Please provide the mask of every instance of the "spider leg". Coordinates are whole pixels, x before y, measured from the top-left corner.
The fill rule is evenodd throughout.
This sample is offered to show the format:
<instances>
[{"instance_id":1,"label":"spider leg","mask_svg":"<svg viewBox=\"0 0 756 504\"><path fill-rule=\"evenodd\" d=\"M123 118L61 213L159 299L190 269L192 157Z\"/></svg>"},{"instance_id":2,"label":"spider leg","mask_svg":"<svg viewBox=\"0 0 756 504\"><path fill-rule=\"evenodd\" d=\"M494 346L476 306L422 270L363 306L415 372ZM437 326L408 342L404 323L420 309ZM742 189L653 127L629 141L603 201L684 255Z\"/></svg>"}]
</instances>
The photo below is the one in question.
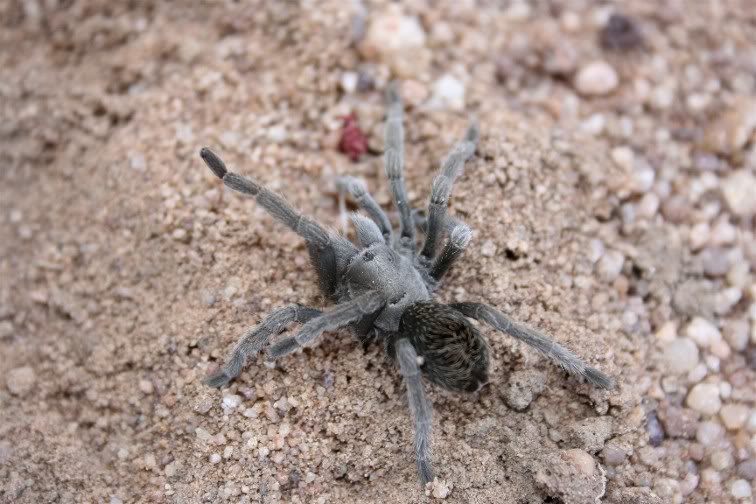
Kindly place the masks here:
<instances>
[{"instance_id":1,"label":"spider leg","mask_svg":"<svg viewBox=\"0 0 756 504\"><path fill-rule=\"evenodd\" d=\"M476 319L529 345L557 364L569 373L583 378L593 385L602 388L609 389L613 388L613 380L596 369L587 365L576 355L546 336L532 329L515 322L496 309L481 303L457 303L448 305L467 316Z\"/></svg>"},{"instance_id":2,"label":"spider leg","mask_svg":"<svg viewBox=\"0 0 756 504\"><path fill-rule=\"evenodd\" d=\"M438 243L444 231L445 222L448 200L455 181L462 173L464 169L464 163L474 154L479 136L478 124L472 123L469 127L463 139L456 144L448 154L439 174L433 179L432 190L428 210L428 221L425 242L421 254L430 259L435 256Z\"/></svg>"},{"instance_id":3,"label":"spider leg","mask_svg":"<svg viewBox=\"0 0 756 504\"><path fill-rule=\"evenodd\" d=\"M400 213L400 231L401 243L406 247L414 251L416 246L415 241L415 230L405 184L403 171L404 167L404 135L402 123L403 115L402 104L397 85L393 83L388 87L386 95L388 108L385 135L385 147L384 160L386 175L389 180L394 203Z\"/></svg>"},{"instance_id":4,"label":"spider leg","mask_svg":"<svg viewBox=\"0 0 756 504\"><path fill-rule=\"evenodd\" d=\"M408 398L410 409L415 425L415 454L418 471L423 485L433 480L433 473L431 459L432 408L424 393L421 378L421 371L418 364L418 355L409 340L403 338L396 342L396 354L400 369L407 386Z\"/></svg>"},{"instance_id":5,"label":"spider leg","mask_svg":"<svg viewBox=\"0 0 756 504\"><path fill-rule=\"evenodd\" d=\"M261 349L272 335L282 332L289 323L294 322L304 323L320 315L321 311L296 304L290 304L271 313L258 325L246 331L239 339L229 359L219 371L205 379L204 383L212 387L221 387L239 375L248 357L253 356Z\"/></svg>"},{"instance_id":6,"label":"spider leg","mask_svg":"<svg viewBox=\"0 0 756 504\"><path fill-rule=\"evenodd\" d=\"M336 184L340 191L348 192L361 208L365 210L368 215L379 228L384 238L385 243L390 244L392 231L390 221L385 213L367 190L364 184L355 177L337 177Z\"/></svg>"},{"instance_id":7,"label":"spider leg","mask_svg":"<svg viewBox=\"0 0 756 504\"><path fill-rule=\"evenodd\" d=\"M304 324L297 336L283 338L271 347L268 353L267 360L274 361L310 343L324 332L340 328L359 320L382 309L386 302L382 295L376 291L371 291L352 300L337 305L332 309L326 312Z\"/></svg>"},{"instance_id":8,"label":"spider leg","mask_svg":"<svg viewBox=\"0 0 756 504\"><path fill-rule=\"evenodd\" d=\"M469 227L460 221L447 217L447 221L451 221L451 226L449 232L449 237L440 253L434 258L430 268L430 275L434 280L439 280L445 275L452 265L462 254L468 245L472 237L472 233Z\"/></svg>"},{"instance_id":9,"label":"spider leg","mask_svg":"<svg viewBox=\"0 0 756 504\"><path fill-rule=\"evenodd\" d=\"M272 216L304 238L307 242L308 249L314 266L318 273L321 288L329 297L333 297L339 272L339 265L343 264L358 251L348 240L341 239L328 233L319 223L298 213L285 199L252 180L228 171L223 161L207 147L201 149L200 156L215 175L223 180L224 184L233 190L252 197Z\"/></svg>"}]
</instances>

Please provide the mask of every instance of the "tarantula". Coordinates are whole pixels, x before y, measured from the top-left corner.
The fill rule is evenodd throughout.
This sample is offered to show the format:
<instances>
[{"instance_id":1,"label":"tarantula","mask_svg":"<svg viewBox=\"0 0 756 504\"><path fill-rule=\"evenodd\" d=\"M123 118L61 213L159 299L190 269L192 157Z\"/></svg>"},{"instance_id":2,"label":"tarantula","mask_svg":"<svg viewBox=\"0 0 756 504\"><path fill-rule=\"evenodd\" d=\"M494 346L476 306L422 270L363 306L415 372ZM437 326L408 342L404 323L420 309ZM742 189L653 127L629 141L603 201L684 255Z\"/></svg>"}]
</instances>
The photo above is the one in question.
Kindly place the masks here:
<instances>
[{"instance_id":1,"label":"tarantula","mask_svg":"<svg viewBox=\"0 0 756 504\"><path fill-rule=\"evenodd\" d=\"M213 387L220 387L239 375L247 359L259 352L272 336L283 332L288 324L295 322L303 324L295 336L284 337L270 347L267 358L273 361L310 344L324 332L348 326L363 341L374 339L382 342L388 355L397 362L407 387L409 404L415 427L415 454L418 471L423 484L433 480L431 461L431 407L424 393L421 376L446 389L458 392L475 392L488 382L489 348L480 332L467 318L475 319L530 345L568 372L602 388L612 388L612 380L557 343L537 331L515 322L494 308L481 303L467 302L445 305L434 301L433 296L443 276L464 251L471 239L471 230L467 225L447 215L447 204L454 182L463 172L464 163L475 154L479 131L474 123L450 152L433 182L427 218L420 217L410 208L403 176L403 109L397 87L391 84L386 92L388 109L385 136L385 169L400 222L398 235L394 231L387 215L357 179L342 176L337 182L341 190L351 195L370 218L357 214L350 215L358 239L356 245L344 237L328 231L317 222L298 213L286 200L250 179L228 171L223 161L208 148L202 148L200 155L209 168L231 189L254 198L267 212L304 238L322 291L336 306L325 311L293 304L274 311L259 324L242 335L224 366L204 382ZM423 247L417 252L416 227L425 233Z\"/></svg>"}]
</instances>

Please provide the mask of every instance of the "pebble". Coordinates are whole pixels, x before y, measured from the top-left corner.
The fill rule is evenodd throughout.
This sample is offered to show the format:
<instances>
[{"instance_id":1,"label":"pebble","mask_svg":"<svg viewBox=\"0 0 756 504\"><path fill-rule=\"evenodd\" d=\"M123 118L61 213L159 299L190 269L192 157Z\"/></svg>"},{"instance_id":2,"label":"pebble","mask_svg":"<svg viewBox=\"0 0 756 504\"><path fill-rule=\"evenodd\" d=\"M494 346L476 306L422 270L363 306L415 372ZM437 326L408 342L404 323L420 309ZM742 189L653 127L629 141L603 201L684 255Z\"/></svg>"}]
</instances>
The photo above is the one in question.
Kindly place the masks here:
<instances>
[{"instance_id":1,"label":"pebble","mask_svg":"<svg viewBox=\"0 0 756 504\"><path fill-rule=\"evenodd\" d=\"M740 479L733 482L730 487L730 491L731 495L737 499L743 499L750 498L752 495L751 486L746 480Z\"/></svg>"},{"instance_id":2,"label":"pebble","mask_svg":"<svg viewBox=\"0 0 756 504\"><path fill-rule=\"evenodd\" d=\"M749 408L742 404L727 404L722 407L720 411L720 416L726 428L730 430L740 430L745 424L749 414Z\"/></svg>"},{"instance_id":3,"label":"pebble","mask_svg":"<svg viewBox=\"0 0 756 504\"><path fill-rule=\"evenodd\" d=\"M221 455L217 453L213 453L212 455L211 453L209 460L211 464L216 465L220 463L222 459Z\"/></svg>"},{"instance_id":4,"label":"pebble","mask_svg":"<svg viewBox=\"0 0 756 504\"><path fill-rule=\"evenodd\" d=\"M718 121L712 123L705 135L704 144L707 148L723 154L732 154L743 149L749 141L756 126L756 99L740 97L735 103Z\"/></svg>"},{"instance_id":5,"label":"pebble","mask_svg":"<svg viewBox=\"0 0 756 504\"><path fill-rule=\"evenodd\" d=\"M616 89L619 83L619 78L614 68L604 61L593 61L580 68L575 79L575 86L579 93L588 96L596 96L609 94Z\"/></svg>"},{"instance_id":6,"label":"pebble","mask_svg":"<svg viewBox=\"0 0 756 504\"><path fill-rule=\"evenodd\" d=\"M569 438L571 445L591 453L596 453L602 449L606 440L612 434L613 428L613 421L612 417L606 416L601 416L586 419L572 424L569 429Z\"/></svg>"},{"instance_id":7,"label":"pebble","mask_svg":"<svg viewBox=\"0 0 756 504\"><path fill-rule=\"evenodd\" d=\"M662 359L664 366L664 371L673 374L684 374L689 372L695 368L699 362L699 350L695 343L689 338L677 338L665 345L662 355Z\"/></svg>"},{"instance_id":8,"label":"pebble","mask_svg":"<svg viewBox=\"0 0 756 504\"><path fill-rule=\"evenodd\" d=\"M340 84L343 91L348 94L352 94L356 91L359 78L359 75L355 72L344 72L341 77Z\"/></svg>"},{"instance_id":9,"label":"pebble","mask_svg":"<svg viewBox=\"0 0 756 504\"><path fill-rule=\"evenodd\" d=\"M739 217L748 217L756 214L756 200L753 196L756 192L756 177L748 170L739 170L724 178L721 183L721 190L728 207L733 213Z\"/></svg>"},{"instance_id":10,"label":"pebble","mask_svg":"<svg viewBox=\"0 0 756 504\"><path fill-rule=\"evenodd\" d=\"M201 414L205 414L211 410L213 404L213 400L209 395L204 395L198 399L194 405L194 411L195 411Z\"/></svg>"},{"instance_id":11,"label":"pebble","mask_svg":"<svg viewBox=\"0 0 756 504\"><path fill-rule=\"evenodd\" d=\"M385 13L372 15L366 36L360 46L360 50L367 59L378 57L389 64L396 75L403 78L416 77L425 70L430 62L429 56L425 50L426 40L426 34L417 17L404 15L398 7Z\"/></svg>"},{"instance_id":12,"label":"pebble","mask_svg":"<svg viewBox=\"0 0 756 504\"><path fill-rule=\"evenodd\" d=\"M139 389L145 394L152 394L154 390L154 387L151 381L145 379L141 379L139 382Z\"/></svg>"},{"instance_id":13,"label":"pebble","mask_svg":"<svg viewBox=\"0 0 756 504\"><path fill-rule=\"evenodd\" d=\"M659 410L659 417L667 436L674 438L682 438L691 439L695 437L699 419L701 414L688 408L668 407Z\"/></svg>"},{"instance_id":14,"label":"pebble","mask_svg":"<svg viewBox=\"0 0 756 504\"><path fill-rule=\"evenodd\" d=\"M242 397L238 395L234 394L230 394L224 396L222 400L223 409L227 409L231 410L235 409L240 405L242 401Z\"/></svg>"},{"instance_id":15,"label":"pebble","mask_svg":"<svg viewBox=\"0 0 756 504\"><path fill-rule=\"evenodd\" d=\"M699 256L705 273L709 276L714 277L720 277L726 275L730 267L730 262L728 256L722 248L716 247L708 247L703 249Z\"/></svg>"},{"instance_id":16,"label":"pebble","mask_svg":"<svg viewBox=\"0 0 756 504\"><path fill-rule=\"evenodd\" d=\"M627 459L628 455L627 451L619 446L610 442L602 449L601 455L605 463L610 466L618 466L624 464L625 460Z\"/></svg>"},{"instance_id":17,"label":"pebble","mask_svg":"<svg viewBox=\"0 0 756 504\"><path fill-rule=\"evenodd\" d=\"M433 95L431 99L431 105L433 108L446 109L457 111L465 110L465 86L460 80L449 74L445 74L436 81L433 85Z\"/></svg>"},{"instance_id":18,"label":"pebble","mask_svg":"<svg viewBox=\"0 0 756 504\"><path fill-rule=\"evenodd\" d=\"M501 394L507 405L511 408L517 411L524 411L531 403L544 389L546 382L546 378L543 372L531 369L513 372L510 376L507 387L503 390Z\"/></svg>"},{"instance_id":19,"label":"pebble","mask_svg":"<svg viewBox=\"0 0 756 504\"><path fill-rule=\"evenodd\" d=\"M705 447L710 447L715 445L724 435L724 429L718 422L704 421L699 424L696 433L696 440Z\"/></svg>"},{"instance_id":20,"label":"pebble","mask_svg":"<svg viewBox=\"0 0 756 504\"><path fill-rule=\"evenodd\" d=\"M715 384L703 383L699 383L692 388L687 397L686 403L689 407L706 415L713 415L719 412L721 407L720 392L719 386Z\"/></svg>"},{"instance_id":21,"label":"pebble","mask_svg":"<svg viewBox=\"0 0 756 504\"><path fill-rule=\"evenodd\" d=\"M481 255L485 257L493 257L496 253L497 248L493 241L487 239L482 245L480 251Z\"/></svg>"},{"instance_id":22,"label":"pebble","mask_svg":"<svg viewBox=\"0 0 756 504\"><path fill-rule=\"evenodd\" d=\"M718 450L711 454L710 461L712 467L719 471L723 471L735 465L733 455L729 451L725 450Z\"/></svg>"},{"instance_id":23,"label":"pebble","mask_svg":"<svg viewBox=\"0 0 756 504\"><path fill-rule=\"evenodd\" d=\"M13 334L15 330L12 321L0 321L0 339L10 338Z\"/></svg>"},{"instance_id":24,"label":"pebble","mask_svg":"<svg viewBox=\"0 0 756 504\"><path fill-rule=\"evenodd\" d=\"M721 340L721 334L717 327L707 320L701 317L695 317L687 327L686 332L687 336L697 343L699 347L706 348L715 342Z\"/></svg>"},{"instance_id":25,"label":"pebble","mask_svg":"<svg viewBox=\"0 0 756 504\"><path fill-rule=\"evenodd\" d=\"M745 479L749 481L753 481L756 477L756 458L752 458L739 464L737 468L737 472L738 476Z\"/></svg>"},{"instance_id":26,"label":"pebble","mask_svg":"<svg viewBox=\"0 0 756 504\"><path fill-rule=\"evenodd\" d=\"M453 486L445 480L441 480L435 477L433 481L430 485L431 487L430 492L433 497L437 499L445 499L451 492Z\"/></svg>"},{"instance_id":27,"label":"pebble","mask_svg":"<svg viewBox=\"0 0 756 504\"><path fill-rule=\"evenodd\" d=\"M622 270L625 260L624 256L621 252L614 250L607 250L598 262L597 267L597 271L602 279L607 282L612 282L617 279Z\"/></svg>"},{"instance_id":28,"label":"pebble","mask_svg":"<svg viewBox=\"0 0 756 504\"><path fill-rule=\"evenodd\" d=\"M11 394L18 396L22 396L28 394L32 389L35 383L36 379L34 370L28 366L24 366L10 370L6 376L6 385Z\"/></svg>"},{"instance_id":29,"label":"pebble","mask_svg":"<svg viewBox=\"0 0 756 504\"><path fill-rule=\"evenodd\" d=\"M577 472L587 477L589 477L593 475L595 468L595 462L592 456L584 450L578 449L570 449L563 452L564 459L577 469Z\"/></svg>"}]
</instances>

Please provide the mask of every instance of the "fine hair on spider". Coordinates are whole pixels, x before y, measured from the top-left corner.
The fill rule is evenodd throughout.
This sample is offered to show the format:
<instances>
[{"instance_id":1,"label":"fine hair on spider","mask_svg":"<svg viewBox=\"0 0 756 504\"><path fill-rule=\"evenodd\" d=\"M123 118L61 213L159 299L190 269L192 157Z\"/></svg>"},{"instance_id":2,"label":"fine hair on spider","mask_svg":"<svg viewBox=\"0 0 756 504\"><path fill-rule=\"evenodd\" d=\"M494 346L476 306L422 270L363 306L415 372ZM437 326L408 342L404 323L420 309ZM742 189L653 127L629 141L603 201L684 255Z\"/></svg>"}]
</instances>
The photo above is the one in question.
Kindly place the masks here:
<instances>
[{"instance_id":1,"label":"fine hair on spider","mask_svg":"<svg viewBox=\"0 0 756 504\"><path fill-rule=\"evenodd\" d=\"M433 181L426 220L410 207L403 172L403 108L396 84L390 84L386 92L387 104L384 163L393 201L399 215L399 230L394 229L387 215L361 182L351 177L341 177L337 183L340 190L351 197L367 216L351 214L356 237L356 244L298 212L284 199L253 180L229 171L221 158L206 147L199 154L212 172L234 191L252 197L271 215L304 239L322 292L335 306L322 310L292 304L273 311L261 323L242 334L225 364L205 381L208 386L221 387L239 375L247 360L263 349L271 338L285 331L288 325L296 322L302 325L294 336L283 336L269 347L266 359L273 361L312 343L324 332L347 327L361 340L375 339L383 344L386 352L397 364L407 387L407 395L415 432L415 455L418 472L423 485L433 480L431 453L432 407L425 394L422 377L446 390L473 393L488 382L489 348L481 333L469 320L476 320L529 345L566 371L597 387L608 389L614 385L611 379L550 338L535 330L514 321L493 307L477 302L442 304L434 300L434 294L444 276L460 257L470 242L471 230L466 224L447 215L447 205L455 180L462 175L465 162L474 155L479 135L477 124L472 124L463 137L450 151ZM418 250L416 236L418 227L426 236L422 248Z\"/></svg>"}]
</instances>

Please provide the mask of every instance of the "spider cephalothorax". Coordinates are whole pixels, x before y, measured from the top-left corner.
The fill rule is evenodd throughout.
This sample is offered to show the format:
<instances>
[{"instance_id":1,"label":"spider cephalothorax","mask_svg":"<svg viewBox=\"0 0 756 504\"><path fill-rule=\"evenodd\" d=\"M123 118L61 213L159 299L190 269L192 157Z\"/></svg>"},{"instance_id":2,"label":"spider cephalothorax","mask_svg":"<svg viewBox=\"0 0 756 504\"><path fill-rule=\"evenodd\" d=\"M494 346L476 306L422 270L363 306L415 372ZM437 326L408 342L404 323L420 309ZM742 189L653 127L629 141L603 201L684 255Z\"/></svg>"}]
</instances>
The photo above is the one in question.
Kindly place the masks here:
<instances>
[{"instance_id":1,"label":"spider cephalothorax","mask_svg":"<svg viewBox=\"0 0 756 504\"><path fill-rule=\"evenodd\" d=\"M465 249L471 238L470 229L463 223L445 214L453 182L461 175L465 161L474 154L478 137L477 125L471 126L462 140L452 149L432 185L427 221L417 216L409 206L403 175L403 147L402 106L396 87L390 86L387 93L388 113L386 128L385 168L400 221L399 233L395 233L387 216L358 180L348 177L339 178L338 184L342 192L349 193L368 216L352 215L358 244L326 230L315 221L302 216L281 197L251 180L228 171L220 158L207 148L201 150L201 157L216 176L232 189L255 198L270 214L304 238L322 291L336 306L324 311L293 304L274 311L259 324L242 335L226 364L205 383L218 388L239 375L246 359L261 350L270 337L283 332L289 323L298 322L304 324L295 336L283 337L270 348L267 359L275 360L312 342L323 332L349 326L360 339L374 338L382 342L388 355L396 360L407 385L409 403L415 426L415 451L418 468L423 484L433 479L430 454L431 408L424 394L421 376L451 391L473 392L488 382L489 353L487 343L469 319L475 319L530 345L570 373L582 377L595 386L611 388L611 379L583 362L575 355L541 333L513 321L494 308L478 303L439 304L433 300L433 294L444 275ZM421 251L417 252L416 227L425 233L425 240Z\"/></svg>"}]
</instances>

